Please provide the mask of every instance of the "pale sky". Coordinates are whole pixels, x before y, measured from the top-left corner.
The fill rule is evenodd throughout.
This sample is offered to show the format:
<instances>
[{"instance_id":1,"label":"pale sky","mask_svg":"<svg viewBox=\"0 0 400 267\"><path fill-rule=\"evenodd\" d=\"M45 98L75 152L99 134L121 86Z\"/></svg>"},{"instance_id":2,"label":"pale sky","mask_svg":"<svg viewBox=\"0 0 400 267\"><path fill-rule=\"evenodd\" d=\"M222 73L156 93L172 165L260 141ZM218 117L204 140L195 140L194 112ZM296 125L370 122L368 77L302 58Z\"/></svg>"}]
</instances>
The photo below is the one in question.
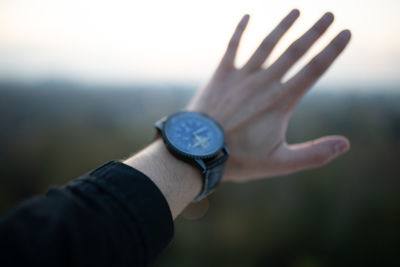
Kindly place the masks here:
<instances>
[{"instance_id":1,"label":"pale sky","mask_svg":"<svg viewBox=\"0 0 400 267\"><path fill-rule=\"evenodd\" d=\"M238 57L238 65L244 62L266 34L293 8L300 8L301 16L273 54L272 60L326 11L332 11L335 15L335 22L324 36L291 72L289 76L320 50L340 30L347 28L353 32L352 41L345 51L319 83L323 85L352 84L400 84L400 0L336 0L332 1L290 0L269 1L243 0L204 0L200 1L178 0L159 1L93 0L0 0L0 80L11 79L27 81L37 81L56 78L101 83L168 82L205 83L221 56L237 22L246 12L251 16L248 28L243 38Z\"/></svg>"}]
</instances>

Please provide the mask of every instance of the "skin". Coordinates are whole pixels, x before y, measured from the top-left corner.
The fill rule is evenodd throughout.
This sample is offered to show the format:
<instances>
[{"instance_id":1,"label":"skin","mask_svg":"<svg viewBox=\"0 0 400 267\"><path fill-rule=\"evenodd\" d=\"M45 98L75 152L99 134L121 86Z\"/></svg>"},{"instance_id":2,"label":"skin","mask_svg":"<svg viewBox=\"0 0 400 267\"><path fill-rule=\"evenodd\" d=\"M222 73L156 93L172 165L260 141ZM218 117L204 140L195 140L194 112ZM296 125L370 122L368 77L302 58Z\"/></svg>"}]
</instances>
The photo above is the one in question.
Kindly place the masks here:
<instances>
[{"instance_id":1,"label":"skin","mask_svg":"<svg viewBox=\"0 0 400 267\"><path fill-rule=\"evenodd\" d=\"M299 10L292 10L262 42L249 59L242 67L235 67L235 60L241 37L248 23L249 16L245 15L239 23L215 72L207 86L199 91L187 106L187 110L205 113L220 123L225 132L227 145L231 153L226 165L223 181L246 182L256 179L293 173L322 166L347 151L351 145L344 136L327 136L299 144L287 144L286 139L286 129L293 110L301 98L308 90L323 74L347 45L351 36L350 31L343 30L318 54L288 81L282 83L282 77L307 51L330 26L334 18L332 13L326 13L306 32L289 46L285 52L274 62L265 68L263 66L274 47L299 16ZM142 151L123 162L147 174L159 188L166 198L174 218L199 194L202 184L202 178L199 170L173 157L166 149L161 140L157 140Z\"/></svg>"}]
</instances>

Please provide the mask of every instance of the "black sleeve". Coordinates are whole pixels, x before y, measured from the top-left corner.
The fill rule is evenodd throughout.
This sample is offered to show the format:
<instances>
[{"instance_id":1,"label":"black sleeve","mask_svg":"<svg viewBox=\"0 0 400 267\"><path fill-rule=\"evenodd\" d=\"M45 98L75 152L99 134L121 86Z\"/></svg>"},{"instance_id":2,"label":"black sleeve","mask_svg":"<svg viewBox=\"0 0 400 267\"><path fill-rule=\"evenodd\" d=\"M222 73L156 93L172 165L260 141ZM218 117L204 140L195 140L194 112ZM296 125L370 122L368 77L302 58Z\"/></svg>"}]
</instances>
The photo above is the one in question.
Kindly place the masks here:
<instances>
[{"instance_id":1,"label":"black sleeve","mask_svg":"<svg viewBox=\"0 0 400 267\"><path fill-rule=\"evenodd\" d=\"M14 208L0 219L0 266L150 266L171 240L173 233L173 221L168 204L156 185L147 177L138 171L124 164L117 162L110 162L73 181L62 188L51 189L46 195L29 200Z\"/></svg>"}]
</instances>

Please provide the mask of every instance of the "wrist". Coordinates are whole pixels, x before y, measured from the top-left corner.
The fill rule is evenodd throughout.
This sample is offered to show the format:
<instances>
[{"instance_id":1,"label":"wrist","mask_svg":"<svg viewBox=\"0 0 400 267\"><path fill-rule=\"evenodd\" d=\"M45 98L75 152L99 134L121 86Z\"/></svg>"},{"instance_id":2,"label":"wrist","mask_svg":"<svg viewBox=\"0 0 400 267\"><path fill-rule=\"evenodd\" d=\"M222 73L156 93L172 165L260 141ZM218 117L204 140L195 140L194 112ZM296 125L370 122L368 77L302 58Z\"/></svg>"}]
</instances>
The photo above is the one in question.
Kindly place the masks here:
<instances>
[{"instance_id":1,"label":"wrist","mask_svg":"<svg viewBox=\"0 0 400 267\"><path fill-rule=\"evenodd\" d=\"M161 138L159 138L143 150L135 155L124 161L124 163L137 169L145 174L157 185L169 204L173 216L175 219L183 209L200 194L203 184L203 178L199 169L185 162L178 159L169 152Z\"/></svg>"}]
</instances>

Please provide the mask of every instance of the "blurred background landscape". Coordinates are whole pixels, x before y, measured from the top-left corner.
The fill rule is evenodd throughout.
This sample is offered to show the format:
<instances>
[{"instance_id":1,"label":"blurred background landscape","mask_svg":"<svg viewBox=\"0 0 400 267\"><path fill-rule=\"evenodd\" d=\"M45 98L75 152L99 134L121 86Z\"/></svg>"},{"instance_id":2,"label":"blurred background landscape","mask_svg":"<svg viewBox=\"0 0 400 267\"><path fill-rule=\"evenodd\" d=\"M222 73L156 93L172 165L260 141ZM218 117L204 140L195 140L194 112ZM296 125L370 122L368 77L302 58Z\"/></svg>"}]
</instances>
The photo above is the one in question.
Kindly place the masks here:
<instances>
[{"instance_id":1,"label":"blurred background landscape","mask_svg":"<svg viewBox=\"0 0 400 267\"><path fill-rule=\"evenodd\" d=\"M300 8L302 15L274 52L267 64L278 57L284 49L326 11L333 11L336 19L326 34L287 75L295 73L342 29L349 28L353 35L352 42L327 73L306 96L295 111L289 125L287 139L290 144L332 134L346 135L351 141L351 151L325 167L292 175L244 184L225 184L195 209L191 207L175 221L175 237L155 267L186 266L277 266L300 267L349 266L400 266L400 30L400 0L349 0L323 1L303 0L259 1L205 0L198 2L183 0L156 1L96 0L1 0L0 7L0 214L22 200L45 192L53 186L60 186L107 161L125 158L147 145L155 134L153 123L161 117L183 108L196 90L204 85L216 65L237 22L244 13L251 14L250 24L240 48L237 64L242 65L261 40L291 8Z\"/></svg>"},{"instance_id":2,"label":"blurred background landscape","mask_svg":"<svg viewBox=\"0 0 400 267\"><path fill-rule=\"evenodd\" d=\"M395 266L399 265L400 219L400 160L400 93L393 91L389 93L311 93L301 102L292 119L288 131L288 142L299 142L329 134L343 134L351 139L352 147L349 153L325 167L289 176L264 180L241 185L225 184L218 189L217 193L209 197L207 213L197 220L189 220L182 216L176 222L174 240L156 266L366 266L371 264L381 266ZM0 87L0 122L2 126L0 137L1 152L0 157L0 210L4 211L22 199L45 192L52 186L61 185L109 160L117 160L128 156L150 142L155 133L153 122L164 115L182 108L194 92L193 88L134 86L128 88L88 88L72 84L51 82L31 87L4 83Z\"/></svg>"}]
</instances>

